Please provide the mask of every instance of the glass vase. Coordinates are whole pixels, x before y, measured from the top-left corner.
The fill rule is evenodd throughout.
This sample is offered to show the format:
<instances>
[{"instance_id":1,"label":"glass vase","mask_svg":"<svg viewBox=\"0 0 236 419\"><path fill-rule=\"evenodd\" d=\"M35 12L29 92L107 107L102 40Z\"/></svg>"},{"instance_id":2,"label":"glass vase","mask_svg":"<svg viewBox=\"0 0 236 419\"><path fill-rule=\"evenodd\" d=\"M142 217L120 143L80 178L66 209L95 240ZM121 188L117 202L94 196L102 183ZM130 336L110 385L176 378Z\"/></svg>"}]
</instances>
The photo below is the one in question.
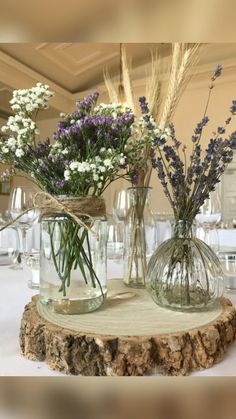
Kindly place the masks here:
<instances>
[{"instance_id":1,"label":"glass vase","mask_svg":"<svg viewBox=\"0 0 236 419\"><path fill-rule=\"evenodd\" d=\"M147 271L147 289L150 293L153 299L158 305L177 310L184 311L197 311L210 309L216 305L218 298L222 296L223 292L223 274L220 262L213 250L202 241L193 236L191 224L184 220L180 220L175 225L173 237L162 244L153 255L150 260Z\"/></svg>"},{"instance_id":2,"label":"glass vase","mask_svg":"<svg viewBox=\"0 0 236 419\"><path fill-rule=\"evenodd\" d=\"M93 311L99 308L103 303L106 297L107 290L106 281L106 248L107 226L106 220L102 217L94 219L93 223L89 225L89 229L79 225L70 219L64 216L54 215L56 216L43 217L41 221L40 269L40 298L41 302L57 313L70 314L81 314Z\"/></svg>"},{"instance_id":3,"label":"glass vase","mask_svg":"<svg viewBox=\"0 0 236 419\"><path fill-rule=\"evenodd\" d=\"M155 221L150 206L151 192L153 188L147 187L136 187L132 188L128 188L130 207L125 222L124 249L124 285L135 288L145 288L145 284L147 264L148 259L150 258L154 250L155 242Z\"/></svg>"}]
</instances>

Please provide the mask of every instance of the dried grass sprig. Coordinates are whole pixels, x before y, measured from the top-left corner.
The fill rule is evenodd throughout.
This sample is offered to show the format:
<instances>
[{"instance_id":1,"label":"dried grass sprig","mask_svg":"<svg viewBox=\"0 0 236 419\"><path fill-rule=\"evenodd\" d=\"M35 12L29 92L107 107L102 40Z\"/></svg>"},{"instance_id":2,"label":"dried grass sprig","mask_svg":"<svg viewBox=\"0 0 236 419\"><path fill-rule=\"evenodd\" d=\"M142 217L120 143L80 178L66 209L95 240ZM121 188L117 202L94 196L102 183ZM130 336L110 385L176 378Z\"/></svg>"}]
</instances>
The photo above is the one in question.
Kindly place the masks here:
<instances>
[{"instance_id":1,"label":"dried grass sprig","mask_svg":"<svg viewBox=\"0 0 236 419\"><path fill-rule=\"evenodd\" d=\"M133 111L135 114L135 103L131 77L130 70L131 67L128 62L127 57L126 50L124 45L122 45L121 48L121 54L122 68L123 84L126 101L130 107Z\"/></svg>"},{"instance_id":2,"label":"dried grass sprig","mask_svg":"<svg viewBox=\"0 0 236 419\"><path fill-rule=\"evenodd\" d=\"M110 101L113 102L118 103L119 101L118 93L117 92L115 86L113 82L110 74L107 68L104 71L104 82L107 89Z\"/></svg>"},{"instance_id":3,"label":"dried grass sprig","mask_svg":"<svg viewBox=\"0 0 236 419\"><path fill-rule=\"evenodd\" d=\"M150 113L154 116L158 111L161 102L160 97L161 88L160 79L159 81L160 76L161 62L160 57L158 57L156 53L151 52L151 74L149 78L147 79L146 90L146 96L149 107Z\"/></svg>"},{"instance_id":4,"label":"dried grass sprig","mask_svg":"<svg viewBox=\"0 0 236 419\"><path fill-rule=\"evenodd\" d=\"M162 111L160 117L160 127L164 128L168 123L172 117L178 103L183 91L190 79L190 78L187 74L192 66L197 62L199 55L201 44L192 44L194 45L175 43L173 46L172 61L170 74L166 97L163 104Z\"/></svg>"}]
</instances>

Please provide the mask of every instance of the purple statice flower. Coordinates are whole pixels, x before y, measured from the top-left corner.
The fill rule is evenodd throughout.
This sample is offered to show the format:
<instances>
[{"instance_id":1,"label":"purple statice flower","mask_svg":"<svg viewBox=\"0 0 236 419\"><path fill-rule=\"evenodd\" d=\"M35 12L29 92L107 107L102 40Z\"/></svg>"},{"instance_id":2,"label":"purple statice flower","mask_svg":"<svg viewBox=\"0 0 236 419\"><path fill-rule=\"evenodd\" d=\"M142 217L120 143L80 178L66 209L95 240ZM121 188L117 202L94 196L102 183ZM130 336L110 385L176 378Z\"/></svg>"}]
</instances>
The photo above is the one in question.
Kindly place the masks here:
<instances>
[{"instance_id":1,"label":"purple statice flower","mask_svg":"<svg viewBox=\"0 0 236 419\"><path fill-rule=\"evenodd\" d=\"M66 182L64 179L59 180L51 178L50 180L51 180L52 185L59 189L62 189L64 186Z\"/></svg>"},{"instance_id":2,"label":"purple statice flower","mask_svg":"<svg viewBox=\"0 0 236 419\"><path fill-rule=\"evenodd\" d=\"M134 121L134 115L130 113L125 113L121 116L117 116L117 117L114 121L112 118L112 125L114 129L117 129L118 127L127 126L131 126Z\"/></svg>"},{"instance_id":3,"label":"purple statice flower","mask_svg":"<svg viewBox=\"0 0 236 419\"><path fill-rule=\"evenodd\" d=\"M236 112L236 100L234 100L233 99L232 104L230 108L230 112L233 114L235 114Z\"/></svg>"},{"instance_id":4,"label":"purple statice flower","mask_svg":"<svg viewBox=\"0 0 236 419\"><path fill-rule=\"evenodd\" d=\"M55 141L60 140L67 136L70 132L70 127L64 127L60 126L57 131L53 134Z\"/></svg>"},{"instance_id":5,"label":"purple statice flower","mask_svg":"<svg viewBox=\"0 0 236 419\"><path fill-rule=\"evenodd\" d=\"M212 75L212 76L211 80L213 81L221 75L222 69L222 65L218 64L217 65Z\"/></svg>"},{"instance_id":6,"label":"purple statice flower","mask_svg":"<svg viewBox=\"0 0 236 419\"><path fill-rule=\"evenodd\" d=\"M98 98L99 94L98 92L93 92L86 97L82 99L78 99L76 102L76 104L79 110L84 109L82 110L89 111L90 111L92 106L95 105L96 102Z\"/></svg>"},{"instance_id":7,"label":"purple statice flower","mask_svg":"<svg viewBox=\"0 0 236 419\"><path fill-rule=\"evenodd\" d=\"M65 115L63 119L63 120L58 123L58 130L56 134L55 135L55 139L57 139L63 133L59 130L61 130L65 129L73 125L78 122L79 124L80 119L89 114L93 111L92 110L96 103L99 95L97 92L95 92L82 99L76 101L77 109L70 114Z\"/></svg>"}]
</instances>

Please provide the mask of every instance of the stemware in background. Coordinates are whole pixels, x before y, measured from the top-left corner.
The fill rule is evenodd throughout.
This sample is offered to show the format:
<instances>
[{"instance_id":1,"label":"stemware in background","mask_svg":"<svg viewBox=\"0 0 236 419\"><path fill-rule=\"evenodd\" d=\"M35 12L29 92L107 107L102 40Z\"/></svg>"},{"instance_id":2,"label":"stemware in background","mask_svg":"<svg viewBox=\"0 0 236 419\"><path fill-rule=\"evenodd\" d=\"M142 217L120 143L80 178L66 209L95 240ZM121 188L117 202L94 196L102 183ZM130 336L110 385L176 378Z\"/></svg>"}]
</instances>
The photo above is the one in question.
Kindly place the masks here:
<instances>
[{"instance_id":1,"label":"stemware in background","mask_svg":"<svg viewBox=\"0 0 236 419\"><path fill-rule=\"evenodd\" d=\"M125 189L121 189L123 190L119 190L115 191L113 203L113 215L116 219L117 221L124 222L125 219L127 215L130 205L129 195Z\"/></svg>"},{"instance_id":2,"label":"stemware in background","mask_svg":"<svg viewBox=\"0 0 236 419\"><path fill-rule=\"evenodd\" d=\"M20 262L20 251L19 247L20 245L19 234L16 228L12 227L8 227L0 232L0 265L3 266L9 266L10 269L16 269L14 270L22 269L22 266Z\"/></svg>"},{"instance_id":3,"label":"stemware in background","mask_svg":"<svg viewBox=\"0 0 236 419\"><path fill-rule=\"evenodd\" d=\"M9 212L11 216L12 220L16 219L20 214L27 210L29 210L23 215L15 221L14 225L21 231L21 238L22 242L21 244L21 248L24 258L27 258L27 243L26 238L27 232L30 228L36 221L38 217L39 213L36 209L33 209L33 198L36 192L35 188L28 188L16 187L12 189L9 200Z\"/></svg>"},{"instance_id":4,"label":"stemware in background","mask_svg":"<svg viewBox=\"0 0 236 419\"><path fill-rule=\"evenodd\" d=\"M119 261L123 258L123 239L124 241L122 223L115 220L113 216L109 214L108 213L107 218L108 223L107 226L108 230L107 241L107 258L110 259L114 260Z\"/></svg>"},{"instance_id":5,"label":"stemware in background","mask_svg":"<svg viewBox=\"0 0 236 419\"><path fill-rule=\"evenodd\" d=\"M24 266L26 272L27 280L28 287L32 289L39 289L40 277L40 224L35 222L27 235L27 255L26 262Z\"/></svg>"},{"instance_id":6,"label":"stemware in background","mask_svg":"<svg viewBox=\"0 0 236 419\"><path fill-rule=\"evenodd\" d=\"M216 191L211 192L209 197L200 208L200 210L196 217L198 227L197 232L197 236L207 244L217 253L219 252L219 239L217 227L221 220L221 199L220 188L218 185L215 190Z\"/></svg>"},{"instance_id":7,"label":"stemware in background","mask_svg":"<svg viewBox=\"0 0 236 419\"><path fill-rule=\"evenodd\" d=\"M161 213L156 213L154 214L155 226L155 242L156 248L162 244L165 241L171 238L173 233L174 215L172 212L159 212Z\"/></svg>"},{"instance_id":8,"label":"stemware in background","mask_svg":"<svg viewBox=\"0 0 236 419\"><path fill-rule=\"evenodd\" d=\"M128 213L129 207L130 209L130 200L129 195L126 189L121 189L123 190L116 190L114 196L113 204L113 208L112 212L114 221L113 222L113 226L111 226L111 219L110 222L109 233L111 237L111 233L112 234L114 239L117 244L118 248L121 245L117 243L119 240L122 245L122 250L120 247L119 252L123 251L122 252L122 256L123 256L124 246L124 231L125 225L124 223ZM109 222L108 225L109 227ZM110 231L113 230L112 232Z\"/></svg>"}]
</instances>

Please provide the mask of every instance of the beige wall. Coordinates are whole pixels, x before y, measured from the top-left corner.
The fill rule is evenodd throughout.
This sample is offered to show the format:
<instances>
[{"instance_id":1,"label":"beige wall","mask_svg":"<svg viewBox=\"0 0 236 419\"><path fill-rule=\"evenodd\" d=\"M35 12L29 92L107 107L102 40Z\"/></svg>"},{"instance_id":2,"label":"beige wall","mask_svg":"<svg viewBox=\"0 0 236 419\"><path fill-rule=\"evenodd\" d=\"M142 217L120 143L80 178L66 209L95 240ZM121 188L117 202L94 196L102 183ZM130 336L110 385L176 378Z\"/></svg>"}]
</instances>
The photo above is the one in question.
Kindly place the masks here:
<instances>
[{"instance_id":1,"label":"beige wall","mask_svg":"<svg viewBox=\"0 0 236 419\"><path fill-rule=\"evenodd\" d=\"M208 92L209 76L212 74L208 72L198 76L193 77L182 97L178 105L173 121L175 125L177 138L187 145L188 148L191 152L191 136L196 125L201 119L203 115L205 107ZM217 80L216 85L212 92L212 96L209 108L207 114L210 119L210 123L206 128L202 137L202 143L205 148L211 137L212 132L218 126L222 126L229 115L229 108L233 99L236 99L236 69L229 69L224 71L220 79ZM170 206L168 201L164 195L160 184L153 172L150 186L153 186L152 199L152 207L154 212L170 212ZM106 198L109 213L112 207L113 198L115 189L126 187L127 182L120 180L110 186L104 194ZM229 132L236 130L236 115L230 126ZM143 94L144 89L140 87L136 89L138 96Z\"/></svg>"},{"instance_id":2,"label":"beige wall","mask_svg":"<svg viewBox=\"0 0 236 419\"><path fill-rule=\"evenodd\" d=\"M196 125L202 117L206 101L208 90L209 79L211 72L210 70L193 77L188 87L184 93L178 105L174 120L177 135L179 139L191 149L191 136ZM211 120L210 124L204 132L202 139L204 145L206 145L210 138L212 132L218 125L222 125L229 114L228 110L232 100L236 98L236 73L235 66L229 66L224 72L220 79L217 80L216 86L212 93L212 99L209 108L208 116ZM153 187L152 202L152 207L155 212L169 212L170 208L168 202L164 196L155 173L152 174L151 185ZM112 206L114 190L129 186L129 184L123 180L119 180L107 189L104 194L107 204L108 213L112 211ZM41 139L43 140L47 137L52 135L57 126L57 119L39 121L39 126L41 133ZM139 81L136 85L135 90L136 97L145 94L145 90L144 83ZM0 204L0 212L7 206L7 200L5 197L1 197ZM25 181L21 178L14 178L14 185L25 185ZM231 126L232 131L236 129L236 119ZM105 94L100 96L102 101L106 100Z\"/></svg>"}]
</instances>

